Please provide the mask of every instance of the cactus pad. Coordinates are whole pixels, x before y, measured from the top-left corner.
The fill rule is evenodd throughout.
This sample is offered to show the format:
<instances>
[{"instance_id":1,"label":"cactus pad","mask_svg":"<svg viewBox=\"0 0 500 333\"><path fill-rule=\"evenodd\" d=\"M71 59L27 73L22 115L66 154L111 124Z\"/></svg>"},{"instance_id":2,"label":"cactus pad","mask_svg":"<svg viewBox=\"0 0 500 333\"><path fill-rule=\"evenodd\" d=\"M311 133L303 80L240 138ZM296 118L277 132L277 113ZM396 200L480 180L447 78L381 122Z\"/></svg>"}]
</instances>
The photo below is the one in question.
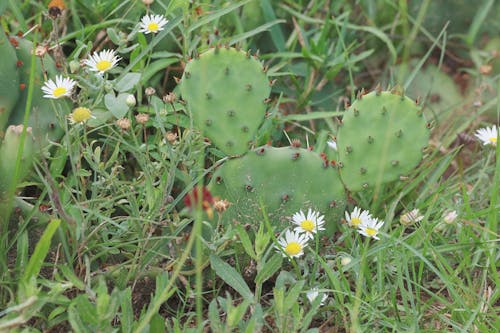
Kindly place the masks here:
<instances>
[{"instance_id":1,"label":"cactus pad","mask_svg":"<svg viewBox=\"0 0 500 333\"><path fill-rule=\"evenodd\" d=\"M309 208L316 210L325 215L326 229L329 234L333 233L344 211L346 200L345 191L337 171L326 163L317 153L305 149L288 147L278 148L263 146L252 151L240 158L230 160L223 164L214 174L209 185L212 195L221 199L227 199L231 204L228 209L221 214L223 223L233 223L250 224L256 226L263 222L263 215L261 209L261 204L265 206L270 222L280 230L290 225L287 219L299 210L305 211Z\"/></svg>"},{"instance_id":2,"label":"cactus pad","mask_svg":"<svg viewBox=\"0 0 500 333\"><path fill-rule=\"evenodd\" d=\"M0 27L0 54L2 54L2 61L0 61L0 78L1 76L0 85L0 132L3 132L11 111L16 103L19 93L19 80L17 70L17 66L18 64L15 50L9 41L3 30Z\"/></svg>"},{"instance_id":3,"label":"cactus pad","mask_svg":"<svg viewBox=\"0 0 500 333\"><path fill-rule=\"evenodd\" d=\"M356 100L343 116L342 125L339 129L337 134L340 174L343 181L347 188L352 191L357 191L395 180L411 171L420 161L423 155L422 150L427 146L429 137L429 126L423 117L421 109L415 102L404 96L388 92L371 92Z\"/></svg>"},{"instance_id":4,"label":"cactus pad","mask_svg":"<svg viewBox=\"0 0 500 333\"><path fill-rule=\"evenodd\" d=\"M229 155L237 155L247 152L258 128L264 120L266 109L265 99L270 95L270 85L262 65L252 56L248 53L231 48L213 48L188 62L181 80L180 88L183 99L187 102L187 108L191 114L194 125L201 130L204 135L210 139L217 148Z\"/></svg>"},{"instance_id":5,"label":"cactus pad","mask_svg":"<svg viewBox=\"0 0 500 333\"><path fill-rule=\"evenodd\" d=\"M59 140L64 133L57 118L57 111L65 115L71 111L71 104L66 100L60 100L54 101L43 97L42 87L44 82L43 69L46 70L49 78L53 78L60 73L57 69L54 61L50 56L46 55L43 59L43 68L39 57L36 60L36 67L32 99L32 107L29 119L29 124L33 129L33 135L38 146L44 146L48 140L55 141ZM21 63L18 69L20 84L24 87L21 91L19 99L9 120L10 123L22 123L26 106L30 71L30 67L32 52L35 47L31 41L22 38L14 37L17 42L16 54Z\"/></svg>"}]
</instances>

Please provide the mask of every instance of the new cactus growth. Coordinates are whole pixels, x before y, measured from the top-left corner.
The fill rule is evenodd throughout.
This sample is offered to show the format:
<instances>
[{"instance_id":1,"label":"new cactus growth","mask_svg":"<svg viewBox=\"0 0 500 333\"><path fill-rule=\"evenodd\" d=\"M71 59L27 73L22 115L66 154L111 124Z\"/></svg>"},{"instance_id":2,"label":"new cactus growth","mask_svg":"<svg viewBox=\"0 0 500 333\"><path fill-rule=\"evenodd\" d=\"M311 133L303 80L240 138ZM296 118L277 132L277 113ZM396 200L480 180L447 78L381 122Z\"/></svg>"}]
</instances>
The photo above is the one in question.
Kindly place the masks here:
<instances>
[{"instance_id":1,"label":"new cactus growth","mask_svg":"<svg viewBox=\"0 0 500 333\"><path fill-rule=\"evenodd\" d=\"M326 163L319 154L305 149L291 147L275 148L268 146L263 146L255 149L242 157L229 160L220 167L214 174L208 186L213 196L228 200L231 204L222 216L224 223L260 224L263 220L261 205L265 206L266 211L272 224L282 227L280 223L298 211L311 208L320 212L325 215L327 232L331 234L336 228L336 221L339 221L344 211L346 200L345 190L341 182L337 171Z\"/></svg>"},{"instance_id":2,"label":"new cactus growth","mask_svg":"<svg viewBox=\"0 0 500 333\"><path fill-rule=\"evenodd\" d=\"M3 132L11 111L16 103L19 95L19 79L17 69L19 63L16 56L16 52L2 29L0 29L0 53L2 56L2 61L0 61L0 78L1 76L0 85L0 132Z\"/></svg>"},{"instance_id":3,"label":"new cactus growth","mask_svg":"<svg viewBox=\"0 0 500 333\"><path fill-rule=\"evenodd\" d=\"M248 53L232 48L217 48L209 50L189 61L186 66L181 81L180 88L183 99L187 102L187 108L191 114L194 125L201 130L204 135L210 139L217 148L229 155L239 155L248 151L258 129L265 117L266 107L265 101L270 93L270 84L267 78L265 71L260 62Z\"/></svg>"},{"instance_id":4,"label":"new cactus growth","mask_svg":"<svg viewBox=\"0 0 500 333\"><path fill-rule=\"evenodd\" d=\"M0 148L0 198L3 198L5 194L8 190L14 176L18 152L21 144L21 138L24 127L21 124L16 126L12 125L7 128L4 140ZM25 137L23 152L21 158L20 169L18 172L18 180L22 180L28 173L31 168L33 157L33 139L31 135L31 128L26 128L26 139Z\"/></svg>"},{"instance_id":5,"label":"new cactus growth","mask_svg":"<svg viewBox=\"0 0 500 333\"><path fill-rule=\"evenodd\" d=\"M421 108L415 102L404 96L390 92L375 91L358 98L345 113L342 120L342 124L337 133L340 175L347 188L352 191L357 191L395 180L411 171L420 161L423 155L422 150L427 146L430 132L429 125L423 117Z\"/></svg>"}]
</instances>

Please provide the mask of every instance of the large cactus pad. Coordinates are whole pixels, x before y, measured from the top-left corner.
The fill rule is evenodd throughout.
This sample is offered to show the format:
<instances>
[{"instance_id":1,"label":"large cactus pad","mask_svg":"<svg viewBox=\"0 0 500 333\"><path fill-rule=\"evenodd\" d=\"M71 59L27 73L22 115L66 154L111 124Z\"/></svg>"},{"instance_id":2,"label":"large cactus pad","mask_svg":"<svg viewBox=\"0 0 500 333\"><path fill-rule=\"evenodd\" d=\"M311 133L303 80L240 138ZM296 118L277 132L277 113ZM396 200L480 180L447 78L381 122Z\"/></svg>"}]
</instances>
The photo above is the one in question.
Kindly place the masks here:
<instances>
[{"instance_id":1,"label":"large cactus pad","mask_svg":"<svg viewBox=\"0 0 500 333\"><path fill-rule=\"evenodd\" d=\"M256 149L242 157L230 160L223 164L214 174L209 185L212 195L231 202L229 209L222 214L223 222L249 224L256 226L263 222L262 204L264 206L271 222L279 230L290 226L286 219L299 210L305 211L309 208L319 211L325 215L326 227L329 234L333 233L344 211L346 200L345 191L336 169L331 167L316 153L305 149L288 147L278 148L265 146Z\"/></svg>"},{"instance_id":2,"label":"large cactus pad","mask_svg":"<svg viewBox=\"0 0 500 333\"><path fill-rule=\"evenodd\" d=\"M258 128L261 124L265 116L266 106L264 100L269 96L270 86L266 75L260 62L248 53L231 48L215 48L209 50L187 63L181 82L180 88L183 99L187 102L187 108L191 114L195 126L216 145L218 149L229 155L243 154L248 150Z\"/></svg>"},{"instance_id":3,"label":"large cactus pad","mask_svg":"<svg viewBox=\"0 0 500 333\"><path fill-rule=\"evenodd\" d=\"M2 57L0 64L0 133L3 132L11 111L16 103L20 92L19 83L19 79L17 71L17 66L18 64L15 50L9 41L3 30L0 27L0 53Z\"/></svg>"},{"instance_id":4,"label":"large cactus pad","mask_svg":"<svg viewBox=\"0 0 500 333\"><path fill-rule=\"evenodd\" d=\"M415 102L404 96L388 92L371 92L356 100L346 112L337 134L337 141L339 156L339 164L341 177L347 188L352 191L357 191L395 180L405 175L418 165L423 156L422 149L427 146L429 137L429 127L422 115L421 109Z\"/></svg>"}]
</instances>

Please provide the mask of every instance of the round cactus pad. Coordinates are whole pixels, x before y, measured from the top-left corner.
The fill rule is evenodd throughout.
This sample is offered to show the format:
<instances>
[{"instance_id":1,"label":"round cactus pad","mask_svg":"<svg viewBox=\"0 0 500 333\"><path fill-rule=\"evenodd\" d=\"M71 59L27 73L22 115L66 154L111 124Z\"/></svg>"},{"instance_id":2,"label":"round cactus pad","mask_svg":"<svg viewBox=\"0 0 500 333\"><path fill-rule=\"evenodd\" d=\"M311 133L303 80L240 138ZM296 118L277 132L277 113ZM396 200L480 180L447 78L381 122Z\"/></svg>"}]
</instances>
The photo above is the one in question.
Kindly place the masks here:
<instances>
[{"instance_id":1,"label":"round cactus pad","mask_svg":"<svg viewBox=\"0 0 500 333\"><path fill-rule=\"evenodd\" d=\"M375 186L398 179L408 173L419 164L423 155L422 150L428 145L429 135L429 129L426 121L423 117L421 109L416 103L407 97L389 92L378 92L374 91L357 99L345 113L342 120L342 124L337 133L337 141L339 157L340 175L347 188L352 191L356 191Z\"/></svg>"},{"instance_id":2,"label":"round cactus pad","mask_svg":"<svg viewBox=\"0 0 500 333\"><path fill-rule=\"evenodd\" d=\"M239 223L257 226L264 222L262 207L263 205L270 221L279 230L292 226L288 220L294 213L300 210L306 213L309 208L318 211L325 216L325 224L327 233L331 234L335 231L344 211L346 199L345 191L336 169L328 166L317 153L306 149L289 147L275 148L268 146L263 146L252 151L240 158L231 159L222 165L214 174L209 185L210 190L213 196L228 200L231 204L228 210L222 213L222 219L224 223Z\"/></svg>"},{"instance_id":3,"label":"round cactus pad","mask_svg":"<svg viewBox=\"0 0 500 333\"><path fill-rule=\"evenodd\" d=\"M270 95L270 85L264 70L260 62L248 53L232 48L213 48L188 62L181 80L180 88L182 97L187 103L187 109L191 114L194 126L200 129L205 136L209 138L216 147L228 155L235 155L242 154L248 151L258 129L264 119L266 111L265 99Z\"/></svg>"}]
</instances>

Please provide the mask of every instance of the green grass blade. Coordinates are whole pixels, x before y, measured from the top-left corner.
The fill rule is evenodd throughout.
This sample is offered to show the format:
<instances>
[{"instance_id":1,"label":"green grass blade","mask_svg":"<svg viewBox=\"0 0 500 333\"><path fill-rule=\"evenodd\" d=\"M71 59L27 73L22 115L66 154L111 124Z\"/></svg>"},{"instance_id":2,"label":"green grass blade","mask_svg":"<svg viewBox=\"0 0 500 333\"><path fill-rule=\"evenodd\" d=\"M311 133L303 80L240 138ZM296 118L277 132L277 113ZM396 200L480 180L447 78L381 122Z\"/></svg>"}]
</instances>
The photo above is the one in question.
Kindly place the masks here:
<instances>
[{"instance_id":1,"label":"green grass blade","mask_svg":"<svg viewBox=\"0 0 500 333\"><path fill-rule=\"evenodd\" d=\"M231 266L215 255L211 255L210 258L211 267L220 278L235 290L247 300L252 301L253 299L253 294L241 275Z\"/></svg>"},{"instance_id":2,"label":"green grass blade","mask_svg":"<svg viewBox=\"0 0 500 333\"><path fill-rule=\"evenodd\" d=\"M58 228L61 222L58 218L50 222L47 226L36 246L34 251L22 276L21 281L23 283L28 283L33 277L37 277L43 264L45 258L49 250L52 238L54 234Z\"/></svg>"}]
</instances>

